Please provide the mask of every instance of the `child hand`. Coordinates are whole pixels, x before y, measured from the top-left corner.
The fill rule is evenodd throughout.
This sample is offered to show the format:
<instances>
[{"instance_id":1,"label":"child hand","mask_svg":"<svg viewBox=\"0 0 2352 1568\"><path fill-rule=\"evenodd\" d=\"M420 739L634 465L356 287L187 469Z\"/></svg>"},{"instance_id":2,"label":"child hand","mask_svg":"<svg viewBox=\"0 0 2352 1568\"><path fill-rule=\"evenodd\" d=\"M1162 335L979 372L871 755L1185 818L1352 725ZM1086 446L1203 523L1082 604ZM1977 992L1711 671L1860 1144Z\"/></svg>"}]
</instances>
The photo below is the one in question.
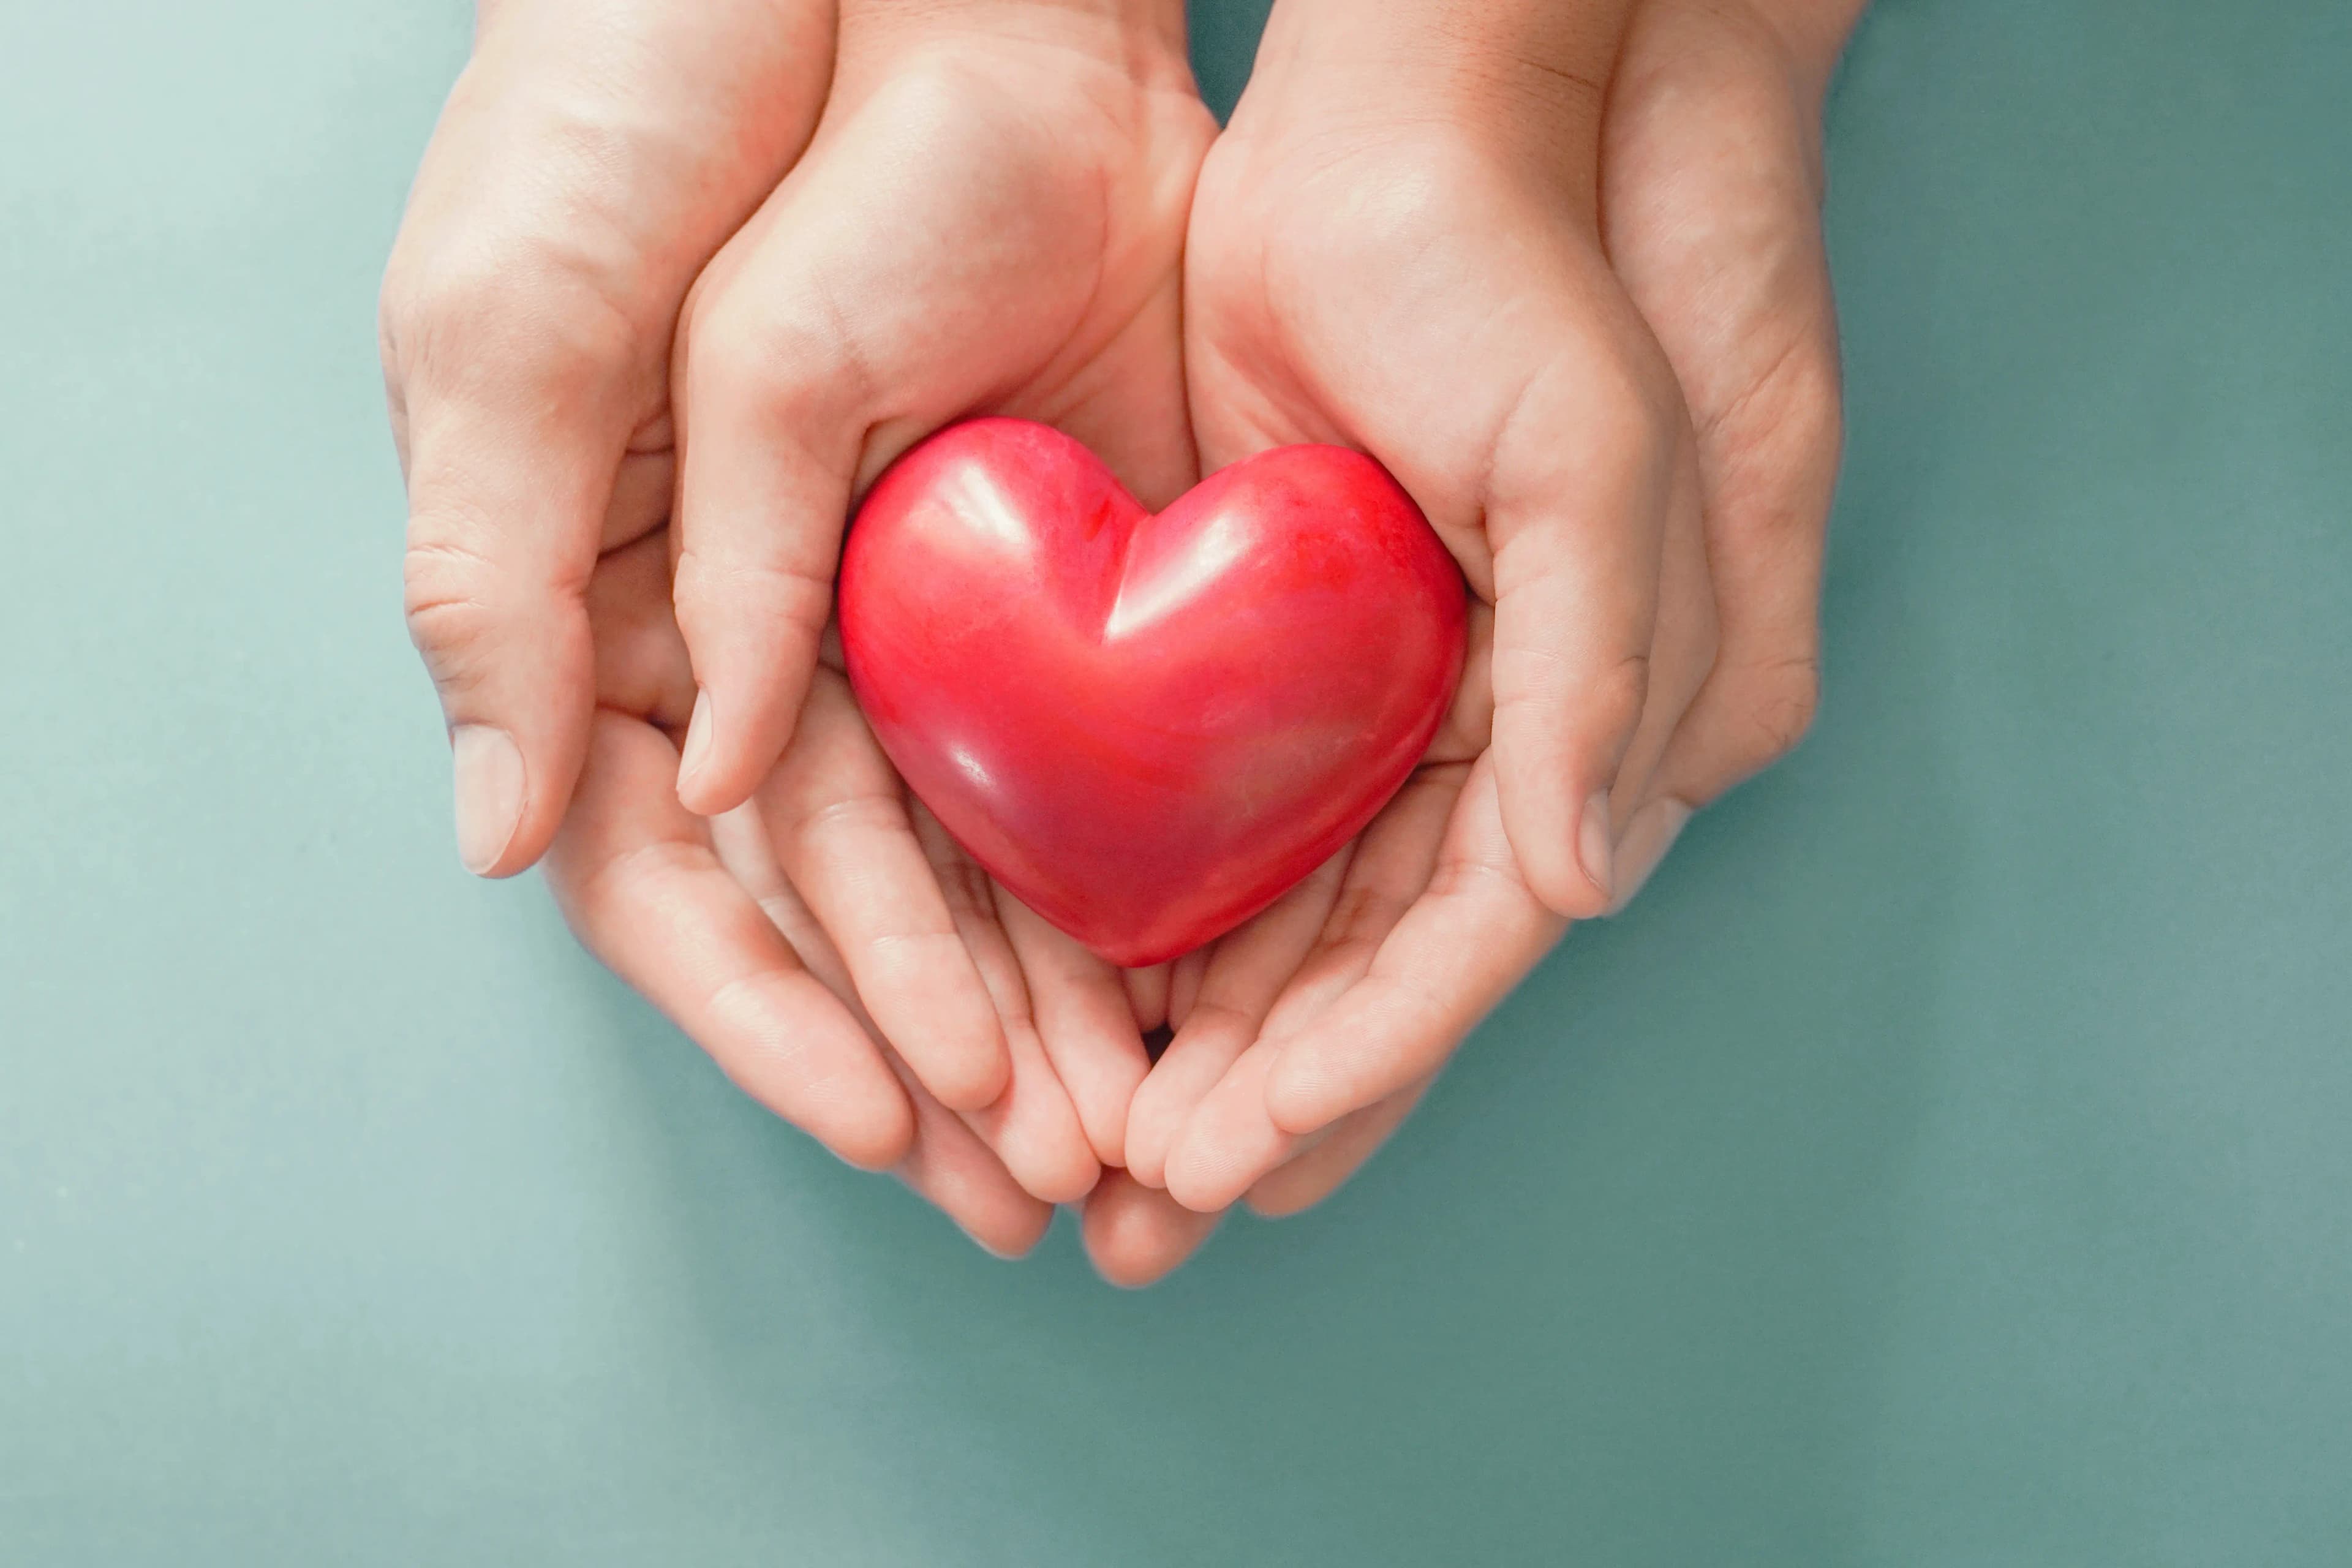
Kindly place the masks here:
<instances>
[{"instance_id":1,"label":"child hand","mask_svg":"<svg viewBox=\"0 0 2352 1568\"><path fill-rule=\"evenodd\" d=\"M837 944L877 1025L940 1099L976 1117L984 1105L931 1075L960 1040L975 1059L1002 1057L991 1004L1012 1044L1013 1093L1072 1100L1092 1159L1120 1159L1128 1100L1149 1067L1116 975L990 885L919 810L911 831L891 774L837 676L819 669L841 534L856 495L900 451L940 426L974 412L1011 413L1052 422L1088 441L1141 497L1165 501L1192 483L1196 469L1182 397L1178 309L1182 232L1197 164L1213 128L1182 63L1181 14L1169 5L1082 5L853 0L842 9L839 62L823 124L805 158L698 280L684 314L673 374L682 457L675 601L698 687L677 786L690 808L717 814L760 792L770 814L825 826L846 841L845 814L873 816L859 846L785 868ZM830 763L815 797L793 786L792 746L814 725ZM1035 1192L1064 1193L1015 1163Z\"/></svg>"},{"instance_id":2,"label":"child hand","mask_svg":"<svg viewBox=\"0 0 2352 1568\"><path fill-rule=\"evenodd\" d=\"M1020 0L845 0L833 93L811 152L698 281L680 334L674 382L683 405L677 608L700 688L677 787L695 810L719 812L745 800L793 731L830 610L840 541L855 496L898 453L943 424L985 411L1051 422L1090 444L1147 504L1164 504L1195 478L1180 363L1179 269L1192 183L1214 125L1191 84L1174 0L1059 5Z\"/></svg>"},{"instance_id":3,"label":"child hand","mask_svg":"<svg viewBox=\"0 0 2352 1568\"><path fill-rule=\"evenodd\" d=\"M1694 701L1630 791L1620 782L1615 897L1622 903L1661 857L1690 809L1793 744L1810 712L1821 535L1836 456L1835 352L1818 222L1818 98L1856 5L1810 6L1801 17L1654 0L1637 10L1610 100L1601 176L1610 253L1693 401L1713 607L1724 626L1724 646ZM1137 1169L1189 1203L1211 1209L1241 1196L1273 1213L1307 1206L1342 1183L1402 1117L1458 1040L1553 938L1523 879L1492 782L1474 772L1457 806L1431 767L1355 849L1339 906L1310 938L1282 942L1253 928L1227 942L1257 956L1209 954L1208 973L1257 969L1247 1006L1173 1044L1132 1112L1129 1150ZM1676 626L1706 617L1673 609L1661 608L1658 679ZM1199 426L1211 462L1218 456L1204 403ZM1307 956L1275 984L1305 939Z\"/></svg>"}]
</instances>

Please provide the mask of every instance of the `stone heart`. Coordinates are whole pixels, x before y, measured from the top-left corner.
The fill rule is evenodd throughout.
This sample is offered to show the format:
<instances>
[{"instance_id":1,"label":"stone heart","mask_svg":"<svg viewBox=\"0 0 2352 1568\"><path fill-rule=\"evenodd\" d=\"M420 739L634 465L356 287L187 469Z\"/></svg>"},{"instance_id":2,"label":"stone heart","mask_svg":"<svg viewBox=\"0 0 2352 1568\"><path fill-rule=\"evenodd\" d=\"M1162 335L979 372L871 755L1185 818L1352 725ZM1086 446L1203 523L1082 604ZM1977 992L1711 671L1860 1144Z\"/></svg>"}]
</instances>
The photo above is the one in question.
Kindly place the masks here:
<instances>
[{"instance_id":1,"label":"stone heart","mask_svg":"<svg viewBox=\"0 0 2352 1568\"><path fill-rule=\"evenodd\" d=\"M876 483L851 529L840 576L840 623L850 680L882 746L917 795L973 858L1029 906L1113 963L1139 966L1174 957L1222 934L1274 901L1364 826L1412 773L1449 707L1464 660L1466 600L1459 573L1413 502L1374 460L1339 447L1276 449L1218 472L1158 515L1145 511L1084 446L1047 426L986 418L950 427L912 449Z\"/></svg>"}]
</instances>

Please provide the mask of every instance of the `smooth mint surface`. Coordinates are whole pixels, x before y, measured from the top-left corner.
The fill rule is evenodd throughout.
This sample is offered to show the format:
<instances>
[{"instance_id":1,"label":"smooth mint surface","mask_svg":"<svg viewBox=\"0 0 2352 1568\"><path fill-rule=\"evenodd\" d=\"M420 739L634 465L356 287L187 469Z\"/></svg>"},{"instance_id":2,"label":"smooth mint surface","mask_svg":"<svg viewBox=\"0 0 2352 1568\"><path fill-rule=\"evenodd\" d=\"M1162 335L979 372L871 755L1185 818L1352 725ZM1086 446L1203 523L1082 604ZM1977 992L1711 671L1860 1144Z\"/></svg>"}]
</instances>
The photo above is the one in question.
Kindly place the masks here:
<instances>
[{"instance_id":1,"label":"smooth mint surface","mask_svg":"<svg viewBox=\"0 0 2352 1568\"><path fill-rule=\"evenodd\" d=\"M1279 1226L1238 1220L1164 1287L1125 1296L1095 1280L1066 1221L1025 1266L992 1262L897 1185L851 1172L737 1095L691 1046L574 947L537 880L478 885L457 867L437 712L399 623L402 500L374 359L373 294L409 177L469 37L457 3L100 0L0 8L0 1561L12 1564L1372 1565L2308 1565L2352 1561L2352 10L2338 0L1885 0L1862 29L1831 102L1831 232L1845 326L1852 432L1826 588L1827 706L1801 752L1696 823L1631 914L1578 932L1475 1038L1388 1151L1324 1209ZM1203 83L1223 103L1240 88L1263 5L1197 5Z\"/></svg>"}]
</instances>

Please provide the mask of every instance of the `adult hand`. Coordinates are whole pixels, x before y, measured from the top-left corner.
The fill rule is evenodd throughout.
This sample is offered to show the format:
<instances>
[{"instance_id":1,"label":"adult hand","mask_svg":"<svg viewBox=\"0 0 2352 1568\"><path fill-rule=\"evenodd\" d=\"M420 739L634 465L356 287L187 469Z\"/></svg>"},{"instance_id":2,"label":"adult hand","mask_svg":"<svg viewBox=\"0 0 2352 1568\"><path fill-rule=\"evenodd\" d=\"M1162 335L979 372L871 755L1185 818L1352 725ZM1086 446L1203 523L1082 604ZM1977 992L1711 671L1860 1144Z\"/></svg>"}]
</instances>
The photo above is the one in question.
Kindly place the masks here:
<instances>
[{"instance_id":1,"label":"adult hand","mask_svg":"<svg viewBox=\"0 0 2352 1568\"><path fill-rule=\"evenodd\" d=\"M1810 725L1819 696L1819 606L1824 544L1842 441L1839 353L1832 293L1820 215L1825 192L1820 115L1830 76L1866 0L1645 0L1635 15L1603 124L1604 237L1617 271L1664 350L1685 395L1697 434L1701 498L1721 639L1717 658L1624 830L1629 889L1661 859L1691 813L1791 750Z\"/></svg>"},{"instance_id":2,"label":"adult hand","mask_svg":"<svg viewBox=\"0 0 2352 1568\"><path fill-rule=\"evenodd\" d=\"M668 517L673 486L667 369L674 326L693 279L792 165L814 129L832 66L835 11L828 0L716 0L686 8L648 0L484 0L472 58L455 88L425 154L383 282L380 331L393 427L410 487L406 601L410 631L439 690L453 745L457 843L466 866L481 875L509 876L536 860L562 819L588 742L594 677L584 595L598 552L644 536Z\"/></svg>"},{"instance_id":3,"label":"adult hand","mask_svg":"<svg viewBox=\"0 0 2352 1568\"><path fill-rule=\"evenodd\" d=\"M1835 349L1819 232L1818 100L1857 5L1763 10L1651 0L1636 12L1608 104L1601 176L1609 252L1692 400L1713 615L1664 599L1652 684L1664 678L1676 626L1721 618L1724 647L1669 737L1618 779L1613 905L1633 896L1690 811L1793 743L1811 711L1820 549L1837 447ZM1316 927L1300 967L1276 981L1300 943L1246 930L1228 944L1255 951L1241 1008L1213 1016L1183 1058L1173 1046L1132 1113L1131 1160L1187 1202L1212 1208L1243 1194L1265 1212L1288 1212L1326 1196L1392 1131L1463 1034L1558 933L1544 924L1492 780L1474 773L1455 805L1443 773L1429 769L1373 828L1342 873L1349 894ZM1487 294L1496 318L1519 319L1521 296L1506 289ZM1222 948L1205 957L1206 976L1246 967ZM1482 931L1508 955L1483 967L1472 944ZM1221 458L1204 402L1198 427L1212 467ZM1673 657L1685 682L1703 636ZM1213 160L1200 213L1206 222L1221 170ZM1179 1004L1208 986L1179 970Z\"/></svg>"},{"instance_id":4,"label":"adult hand","mask_svg":"<svg viewBox=\"0 0 2352 1568\"><path fill-rule=\"evenodd\" d=\"M678 742L691 709L695 685L672 610L668 536L664 532L610 552L598 564L585 594L596 647L596 714L577 796L548 858L548 881L580 940L670 1016L751 1096L861 1167L892 1170L990 1250L1006 1257L1027 1251L1046 1230L1055 1202L1085 1199L1087 1244L1108 1278L1139 1284L1192 1251L1213 1224L1112 1171L1100 1175L1023 1012L1030 984L986 908L985 882L939 836L922 837L940 880L960 889L957 926L1005 1011L1017 1061L1012 1090L977 1114L950 1112L888 1045L861 997L850 963L788 873L860 845L824 846L799 802L829 796L870 803L843 818L866 817L896 800L887 772L832 668L821 670L811 712L754 802L714 820L687 812L673 792ZM1114 980L1105 997L1112 1034L1134 1028Z\"/></svg>"}]
</instances>

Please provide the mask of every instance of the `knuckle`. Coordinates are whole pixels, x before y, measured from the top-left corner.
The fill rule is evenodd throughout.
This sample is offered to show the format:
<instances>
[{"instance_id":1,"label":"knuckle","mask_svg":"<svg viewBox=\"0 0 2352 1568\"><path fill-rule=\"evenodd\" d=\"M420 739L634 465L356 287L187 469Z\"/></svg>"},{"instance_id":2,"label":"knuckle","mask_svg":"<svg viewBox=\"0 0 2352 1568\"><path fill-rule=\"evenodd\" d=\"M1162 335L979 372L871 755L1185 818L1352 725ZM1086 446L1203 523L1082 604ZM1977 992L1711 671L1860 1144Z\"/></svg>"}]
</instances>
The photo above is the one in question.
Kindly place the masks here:
<instances>
[{"instance_id":1,"label":"knuckle","mask_svg":"<svg viewBox=\"0 0 2352 1568\"><path fill-rule=\"evenodd\" d=\"M1734 399L1707 412L1699 431L1717 467L1741 470L1757 498L1750 505L1727 509L1722 522L1738 533L1770 540L1822 528L1843 440L1842 375L1833 342L1801 338L1772 360Z\"/></svg>"},{"instance_id":2,"label":"knuckle","mask_svg":"<svg viewBox=\"0 0 2352 1568\"><path fill-rule=\"evenodd\" d=\"M1627 654L1587 683L1585 701L1596 726L1603 732L1613 737L1630 734L1638 723L1647 700L1652 662L1646 652Z\"/></svg>"},{"instance_id":3,"label":"knuckle","mask_svg":"<svg viewBox=\"0 0 2352 1568\"><path fill-rule=\"evenodd\" d=\"M1794 750L1810 730L1819 711L1821 684L1818 658L1809 654L1794 657L1764 668L1757 676L1753 697L1741 710L1748 716L1748 761L1760 768Z\"/></svg>"},{"instance_id":4,"label":"knuckle","mask_svg":"<svg viewBox=\"0 0 2352 1568\"><path fill-rule=\"evenodd\" d=\"M379 308L379 341L389 372L441 386L459 386L487 377L555 380L602 377L625 369L646 335L610 295L556 258L509 254L506 247L484 246L396 264L388 273Z\"/></svg>"},{"instance_id":5,"label":"knuckle","mask_svg":"<svg viewBox=\"0 0 2352 1568\"><path fill-rule=\"evenodd\" d=\"M686 331L688 376L694 393L716 400L766 402L778 395L780 380L777 370L781 358L773 345L780 331L767 310L749 305L741 290L729 290L697 304Z\"/></svg>"},{"instance_id":6,"label":"knuckle","mask_svg":"<svg viewBox=\"0 0 2352 1568\"><path fill-rule=\"evenodd\" d=\"M422 527L413 534L403 559L404 612L413 643L424 657L436 682L445 685L465 681L491 638L496 616L488 593L494 568L479 550L457 531Z\"/></svg>"},{"instance_id":7,"label":"knuckle","mask_svg":"<svg viewBox=\"0 0 2352 1568\"><path fill-rule=\"evenodd\" d=\"M787 556L723 553L689 545L681 550L674 575L674 593L681 626L690 640L708 629L713 615L732 622L753 605L761 620L814 641L830 617L834 585L829 573Z\"/></svg>"},{"instance_id":8,"label":"knuckle","mask_svg":"<svg viewBox=\"0 0 2352 1568\"><path fill-rule=\"evenodd\" d=\"M780 825L781 834L797 864L805 865L835 844L869 845L877 837L894 837L910 831L903 804L893 793L868 781L849 793L823 799L793 800L785 803L786 820Z\"/></svg>"},{"instance_id":9,"label":"knuckle","mask_svg":"<svg viewBox=\"0 0 2352 1568\"><path fill-rule=\"evenodd\" d=\"M685 333L685 362L688 404L730 407L769 416L791 437L794 420L836 415L871 401L879 374L854 310L821 265L772 288L726 287L696 302Z\"/></svg>"}]
</instances>

